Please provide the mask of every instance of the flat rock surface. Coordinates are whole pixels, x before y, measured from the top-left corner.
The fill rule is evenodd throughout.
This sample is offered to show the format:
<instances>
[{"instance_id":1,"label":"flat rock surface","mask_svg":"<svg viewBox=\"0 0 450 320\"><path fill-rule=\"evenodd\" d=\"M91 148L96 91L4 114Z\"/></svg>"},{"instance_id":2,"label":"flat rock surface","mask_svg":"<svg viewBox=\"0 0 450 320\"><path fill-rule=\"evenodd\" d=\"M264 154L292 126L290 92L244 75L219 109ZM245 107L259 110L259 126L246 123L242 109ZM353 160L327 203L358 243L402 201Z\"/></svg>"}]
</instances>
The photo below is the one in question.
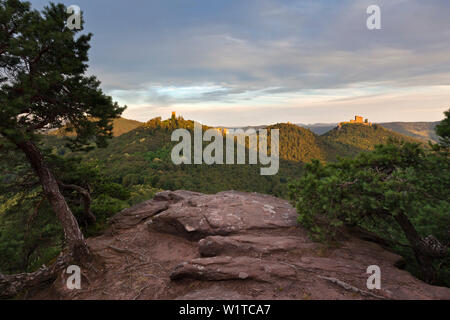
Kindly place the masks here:
<instances>
[{"instance_id":1,"label":"flat rock surface","mask_svg":"<svg viewBox=\"0 0 450 320\"><path fill-rule=\"evenodd\" d=\"M251 194L239 192L222 192L215 195L198 195L187 198L171 205L169 209L153 218L148 224L149 228L157 231L179 235L191 239L200 239L207 235L226 235L238 233L247 230L252 230L285 228L295 226L297 216L295 210L285 201L269 196L253 193Z\"/></svg>"},{"instance_id":2,"label":"flat rock surface","mask_svg":"<svg viewBox=\"0 0 450 320\"><path fill-rule=\"evenodd\" d=\"M209 195L182 190L173 192L167 191L157 194L153 199L120 212L111 219L111 228L101 236L88 239L89 248L103 261L103 267L83 270L82 289L69 291L64 285L67 275L63 274L51 287L31 296L32 299L177 299L181 300L280 299L450 299L450 289L428 285L395 266L401 258L376 244L348 235L335 249L311 242L303 228L296 223L296 211L287 201L265 195L232 191ZM381 270L381 290L369 290L366 285L369 275L366 271L369 265L378 265Z\"/></svg>"}]
</instances>

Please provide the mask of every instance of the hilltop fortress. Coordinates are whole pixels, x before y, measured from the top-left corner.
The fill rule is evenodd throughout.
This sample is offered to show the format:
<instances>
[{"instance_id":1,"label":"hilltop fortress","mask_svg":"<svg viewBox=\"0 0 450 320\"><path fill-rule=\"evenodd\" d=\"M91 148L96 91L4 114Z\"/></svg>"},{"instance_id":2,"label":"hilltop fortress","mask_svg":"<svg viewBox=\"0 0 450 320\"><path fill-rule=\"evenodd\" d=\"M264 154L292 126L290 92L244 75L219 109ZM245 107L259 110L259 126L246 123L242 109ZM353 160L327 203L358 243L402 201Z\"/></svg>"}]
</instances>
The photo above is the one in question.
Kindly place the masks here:
<instances>
[{"instance_id":1,"label":"hilltop fortress","mask_svg":"<svg viewBox=\"0 0 450 320\"><path fill-rule=\"evenodd\" d=\"M364 117L356 115L352 120L346 121L338 123L338 128L340 128L344 125L349 124L360 124L368 126L373 126L372 122L369 122L368 119L364 119ZM225 136L230 133L230 129L231 128L219 127L214 127L213 129L223 136ZM176 113L174 110L172 113L171 119L176 119L177 117ZM292 124L289 122L287 122L288 125ZM232 132L234 130L232 129L231 129Z\"/></svg>"},{"instance_id":2,"label":"hilltop fortress","mask_svg":"<svg viewBox=\"0 0 450 320\"><path fill-rule=\"evenodd\" d=\"M342 125L347 124L361 124L365 125L372 126L372 123L367 121L369 120L367 119L363 119L363 117L361 116L355 116L355 119L353 120L348 121L344 122L340 122L338 125L339 129Z\"/></svg>"}]
</instances>

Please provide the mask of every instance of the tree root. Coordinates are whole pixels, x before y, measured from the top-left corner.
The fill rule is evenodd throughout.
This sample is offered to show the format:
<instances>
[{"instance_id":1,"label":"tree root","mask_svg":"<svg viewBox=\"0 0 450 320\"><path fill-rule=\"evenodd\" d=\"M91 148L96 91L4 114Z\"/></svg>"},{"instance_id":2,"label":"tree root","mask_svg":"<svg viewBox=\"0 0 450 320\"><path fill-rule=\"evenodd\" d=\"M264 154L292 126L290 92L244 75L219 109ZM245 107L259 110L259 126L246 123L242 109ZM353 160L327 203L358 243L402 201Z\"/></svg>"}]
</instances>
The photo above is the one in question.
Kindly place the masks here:
<instances>
[{"instance_id":1,"label":"tree root","mask_svg":"<svg viewBox=\"0 0 450 320\"><path fill-rule=\"evenodd\" d=\"M71 255L61 255L52 266L42 268L32 273L25 273L10 275L6 275L0 274L0 299L9 299L15 297L25 290L38 287L43 284L47 283L56 279L59 272L67 267L72 259Z\"/></svg>"},{"instance_id":2,"label":"tree root","mask_svg":"<svg viewBox=\"0 0 450 320\"><path fill-rule=\"evenodd\" d=\"M347 283L342 281L335 278L330 277L318 276L320 278L328 281L339 286L348 291L352 291L353 292L358 293L364 296L370 296L375 298L380 299L386 300L388 298L381 296L377 295L373 293L359 289Z\"/></svg>"}]
</instances>

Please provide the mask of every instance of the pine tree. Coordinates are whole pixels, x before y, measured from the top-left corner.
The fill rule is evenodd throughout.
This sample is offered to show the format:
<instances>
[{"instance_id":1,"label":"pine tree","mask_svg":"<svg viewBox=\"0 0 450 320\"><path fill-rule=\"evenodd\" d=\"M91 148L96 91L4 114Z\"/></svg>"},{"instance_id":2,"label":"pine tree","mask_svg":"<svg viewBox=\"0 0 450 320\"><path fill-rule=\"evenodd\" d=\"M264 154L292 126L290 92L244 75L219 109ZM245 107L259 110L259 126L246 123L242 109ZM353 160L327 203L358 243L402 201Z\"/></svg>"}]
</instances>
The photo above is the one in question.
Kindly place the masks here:
<instances>
[{"instance_id":1,"label":"pine tree","mask_svg":"<svg viewBox=\"0 0 450 320\"><path fill-rule=\"evenodd\" d=\"M86 242L75 218L60 191L57 180L44 160L43 155L36 142L38 134L45 130L59 128L70 122L69 128L77 134L70 140L71 146L80 149L95 142L98 146L104 146L107 138L111 136L111 121L122 113L124 109L112 101L111 97L105 95L99 87L100 83L95 77L86 75L89 45L92 34L77 35L81 30L69 30L66 26L67 14L65 6L61 4L51 4L41 12L31 9L30 3L17 0L0 0L0 135L16 148L23 152L40 181L45 195L63 227L67 249L74 260L81 261L90 255Z\"/></svg>"}]
</instances>

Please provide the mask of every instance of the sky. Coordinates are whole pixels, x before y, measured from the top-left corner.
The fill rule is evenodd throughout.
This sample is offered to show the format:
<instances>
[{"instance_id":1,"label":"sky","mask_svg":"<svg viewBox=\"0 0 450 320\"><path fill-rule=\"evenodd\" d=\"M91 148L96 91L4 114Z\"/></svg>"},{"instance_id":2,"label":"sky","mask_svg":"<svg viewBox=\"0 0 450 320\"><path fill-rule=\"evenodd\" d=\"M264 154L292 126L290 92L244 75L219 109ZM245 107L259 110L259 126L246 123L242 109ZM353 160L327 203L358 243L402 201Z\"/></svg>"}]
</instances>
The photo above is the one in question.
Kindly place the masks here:
<instances>
[{"instance_id":1,"label":"sky","mask_svg":"<svg viewBox=\"0 0 450 320\"><path fill-rule=\"evenodd\" d=\"M237 126L270 124L278 122L305 123L331 123L348 120L355 115L361 115L373 122L408 121L435 121L443 119L443 112L450 107L450 0L229 0L72 0L59 2L80 7L86 23L83 32L93 32L88 73L98 77L104 91L120 104L129 106L122 116L144 122L159 115L166 119L174 111L186 118L217 126ZM381 8L381 30L369 30L366 25L367 7L375 4ZM32 7L42 9L49 1L33 0Z\"/></svg>"}]
</instances>

